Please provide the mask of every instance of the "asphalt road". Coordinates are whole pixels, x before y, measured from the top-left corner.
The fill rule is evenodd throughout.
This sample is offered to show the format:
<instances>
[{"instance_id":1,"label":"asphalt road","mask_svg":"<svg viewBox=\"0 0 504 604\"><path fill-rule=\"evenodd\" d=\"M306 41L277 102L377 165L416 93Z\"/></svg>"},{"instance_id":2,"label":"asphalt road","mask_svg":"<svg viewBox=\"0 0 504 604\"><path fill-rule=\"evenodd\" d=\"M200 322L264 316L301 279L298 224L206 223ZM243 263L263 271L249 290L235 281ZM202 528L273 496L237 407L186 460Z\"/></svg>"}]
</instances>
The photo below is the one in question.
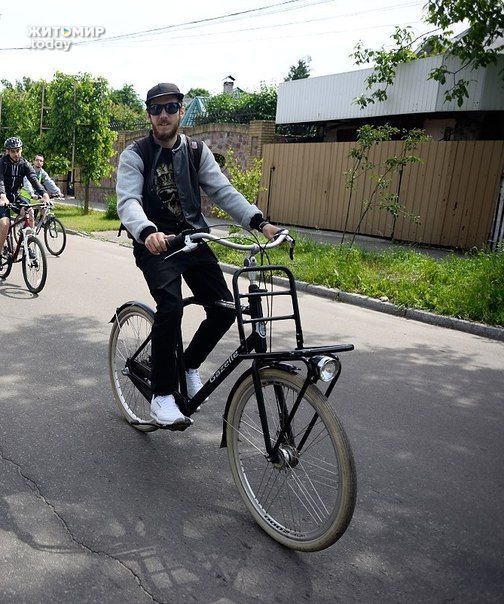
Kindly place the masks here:
<instances>
[{"instance_id":1,"label":"asphalt road","mask_svg":"<svg viewBox=\"0 0 504 604\"><path fill-rule=\"evenodd\" d=\"M26 291L19 266L15 266L7 282L0 282L0 602L203 602L224 604L258 602L501 602L504 589L503 373L504 343L300 294L306 343L353 342L357 350L342 356L343 374L332 400L352 442L359 479L358 503L351 525L339 542L323 552L306 555L283 549L258 528L246 510L232 482L225 450L219 449L222 410L231 378L220 387L186 433L156 432L145 436L123 422L112 399L107 370L108 323L116 306L129 299L151 300L129 249L72 235L61 258L49 257L49 274L45 290L36 298ZM233 329L202 372L207 375L229 355L237 335ZM198 317L189 316L185 325L190 332Z\"/></svg>"}]
</instances>

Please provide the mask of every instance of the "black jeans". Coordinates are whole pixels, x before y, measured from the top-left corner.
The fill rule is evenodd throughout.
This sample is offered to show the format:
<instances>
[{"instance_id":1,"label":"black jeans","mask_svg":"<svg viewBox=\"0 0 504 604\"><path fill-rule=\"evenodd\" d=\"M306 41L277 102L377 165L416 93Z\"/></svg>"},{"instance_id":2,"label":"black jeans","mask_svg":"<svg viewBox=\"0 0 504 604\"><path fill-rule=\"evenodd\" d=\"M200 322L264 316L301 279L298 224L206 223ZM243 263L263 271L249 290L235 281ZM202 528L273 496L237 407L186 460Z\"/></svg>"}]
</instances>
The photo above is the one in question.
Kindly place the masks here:
<instances>
[{"instance_id":1,"label":"black jeans","mask_svg":"<svg viewBox=\"0 0 504 604\"><path fill-rule=\"evenodd\" d=\"M173 393L177 386L177 372L175 356L176 339L180 328L183 310L181 284L182 275L197 300L204 305L206 316L184 353L184 363L186 368L197 369L233 323L235 318L235 310L216 307L213 303L218 300L232 301L233 297L227 286L215 255L205 243L191 253L180 253L163 262L165 254L153 255L143 246L137 244L133 247L136 263L143 273L157 306L152 332L152 394L164 395Z\"/></svg>"}]
</instances>

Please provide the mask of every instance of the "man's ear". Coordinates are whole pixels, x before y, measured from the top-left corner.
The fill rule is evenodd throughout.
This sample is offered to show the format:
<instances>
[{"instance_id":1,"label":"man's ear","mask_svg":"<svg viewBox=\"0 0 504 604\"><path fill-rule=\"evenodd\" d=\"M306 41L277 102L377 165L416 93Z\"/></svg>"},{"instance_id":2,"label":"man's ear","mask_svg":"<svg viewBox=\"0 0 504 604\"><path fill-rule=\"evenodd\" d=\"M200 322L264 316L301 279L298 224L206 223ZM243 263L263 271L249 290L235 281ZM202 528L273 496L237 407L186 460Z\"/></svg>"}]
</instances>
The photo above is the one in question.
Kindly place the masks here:
<instances>
[{"instance_id":1,"label":"man's ear","mask_svg":"<svg viewBox=\"0 0 504 604\"><path fill-rule=\"evenodd\" d=\"M185 112L185 108L184 105L181 105L179 112L180 113L180 117L184 117L183 116Z\"/></svg>"}]
</instances>

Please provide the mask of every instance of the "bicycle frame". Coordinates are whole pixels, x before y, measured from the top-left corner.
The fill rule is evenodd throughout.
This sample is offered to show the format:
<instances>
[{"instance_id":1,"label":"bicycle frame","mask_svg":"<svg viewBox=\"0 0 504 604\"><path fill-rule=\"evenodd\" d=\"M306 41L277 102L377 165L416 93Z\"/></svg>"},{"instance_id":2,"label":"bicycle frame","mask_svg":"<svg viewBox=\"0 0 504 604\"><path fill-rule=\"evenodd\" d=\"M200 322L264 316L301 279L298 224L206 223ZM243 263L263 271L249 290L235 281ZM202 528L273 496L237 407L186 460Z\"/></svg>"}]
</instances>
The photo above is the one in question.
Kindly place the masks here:
<instances>
[{"instance_id":1,"label":"bicycle frame","mask_svg":"<svg viewBox=\"0 0 504 604\"><path fill-rule=\"evenodd\" d=\"M12 257L12 261L13 263L21 261L21 257L18 258L21 247L23 245L24 252L28 254L28 247L27 239L29 235L34 234L33 228L29 226L27 213L25 212L22 216L20 215L15 219L11 219L7 236L6 242ZM24 227L21 231L21 235L18 240L16 245L14 245L14 228L23 222Z\"/></svg>"},{"instance_id":2,"label":"bicycle frame","mask_svg":"<svg viewBox=\"0 0 504 604\"><path fill-rule=\"evenodd\" d=\"M175 396L183 414L190 416L243 361L252 359L252 366L239 378L228 398L224 413L224 426L221 447L226 447L225 428L229 406L236 387L252 372L260 418L264 436L266 451L270 459L275 459L285 436L292 442L293 438L290 428L293 418L308 387L318 379L314 366L310 361L314 356L325 355L331 356L338 362L338 368L326 391L326 397L330 394L340 376L341 366L336 353L353 350L353 345L347 344L321 346L305 348L303 344L303 337L295 281L291 272L287 267L274 265L258 266L253 265L236 270L233 280L234 303L217 302L216 304L227 306L231 304L236 310L240 344L236 349L211 376L195 396L188 401L185 383L185 369L182 362L182 337L179 333L177 352L180 392ZM298 371L290 362L299 361L304 363L307 369L306 379L288 416L285 401L281 401L282 413L286 416L283 428L272 443L260 380L260 369L269 366L279 366L290 371ZM284 320L294 321L296 329L296 346L295 350L267 351L265 323ZM150 334L126 363L127 376L149 402L152 395L150 385L150 370L136 360L151 340ZM265 317L262 310L262 297L290 296L292 303L292 314ZM279 270L288 276L289 287L286 291L272 292L259 288L256 279L258 273L271 273ZM249 273L250 283L247 293L240 293L238 285L239 276ZM315 414L303 439L297 446L299 451L302 447L317 419ZM193 298L184 299L184 307L198 302ZM251 324L252 332L246 337L244 325ZM243 298L248 298L248 306L242 307L241 302ZM126 304L116 311L116 317L119 312ZM250 319L244 319L244 315L250 316Z\"/></svg>"}]
</instances>

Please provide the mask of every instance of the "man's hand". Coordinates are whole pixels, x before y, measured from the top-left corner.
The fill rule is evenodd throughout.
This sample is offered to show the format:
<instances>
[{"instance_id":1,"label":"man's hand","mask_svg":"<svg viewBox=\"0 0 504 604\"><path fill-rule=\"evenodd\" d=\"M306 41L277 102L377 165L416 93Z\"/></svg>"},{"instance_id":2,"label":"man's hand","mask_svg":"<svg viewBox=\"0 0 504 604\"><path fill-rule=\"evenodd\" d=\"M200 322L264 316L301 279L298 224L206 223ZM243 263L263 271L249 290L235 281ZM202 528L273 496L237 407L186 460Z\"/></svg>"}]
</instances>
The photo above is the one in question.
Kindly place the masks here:
<instances>
[{"instance_id":1,"label":"man's hand","mask_svg":"<svg viewBox=\"0 0 504 604\"><path fill-rule=\"evenodd\" d=\"M145 240L145 245L149 251L153 254L158 255L162 252L167 251L166 240L175 236L173 235L166 235L161 232L156 232L150 234Z\"/></svg>"},{"instance_id":2,"label":"man's hand","mask_svg":"<svg viewBox=\"0 0 504 604\"><path fill-rule=\"evenodd\" d=\"M50 203L50 198L47 192L42 195L42 200L47 203Z\"/></svg>"},{"instance_id":3,"label":"man's hand","mask_svg":"<svg viewBox=\"0 0 504 604\"><path fill-rule=\"evenodd\" d=\"M263 227L262 232L265 237L266 237L270 240L279 232L283 230L283 229L277 227L271 224L268 223Z\"/></svg>"},{"instance_id":4,"label":"man's hand","mask_svg":"<svg viewBox=\"0 0 504 604\"><path fill-rule=\"evenodd\" d=\"M9 202L5 194L0 194L0 206L5 206L9 205Z\"/></svg>"}]
</instances>

